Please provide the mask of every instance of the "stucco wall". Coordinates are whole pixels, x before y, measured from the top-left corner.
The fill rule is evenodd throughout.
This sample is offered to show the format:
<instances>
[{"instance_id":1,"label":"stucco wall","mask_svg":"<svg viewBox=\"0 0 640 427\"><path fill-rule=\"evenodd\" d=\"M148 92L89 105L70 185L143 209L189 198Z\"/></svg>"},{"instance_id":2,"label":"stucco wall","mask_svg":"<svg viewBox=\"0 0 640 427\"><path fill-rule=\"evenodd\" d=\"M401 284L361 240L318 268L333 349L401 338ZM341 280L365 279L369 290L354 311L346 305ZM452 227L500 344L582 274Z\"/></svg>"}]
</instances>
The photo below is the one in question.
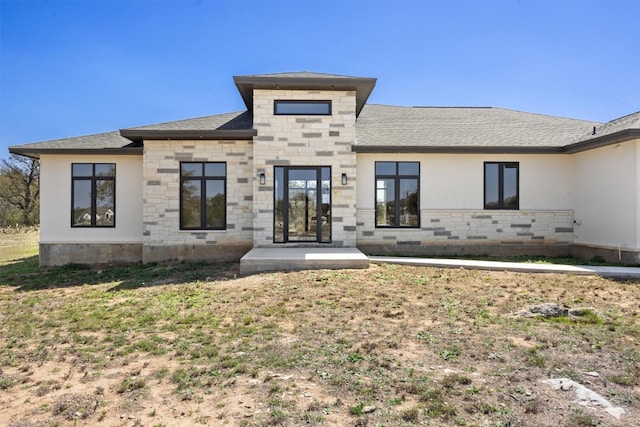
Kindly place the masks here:
<instances>
[{"instance_id":1,"label":"stucco wall","mask_svg":"<svg viewBox=\"0 0 640 427\"><path fill-rule=\"evenodd\" d=\"M370 252L444 254L469 253L529 253L554 251L549 246L562 246L561 253L568 253L568 245L573 241L573 214L571 202L571 158L565 155L487 155L465 154L425 154L417 155L395 154L358 154L358 247ZM420 193L421 227L416 229L384 228L375 228L374 208L375 192L375 161L420 161ZM519 184L520 210L484 210L484 161L519 162Z\"/></svg>"},{"instance_id":2,"label":"stucco wall","mask_svg":"<svg viewBox=\"0 0 640 427\"><path fill-rule=\"evenodd\" d=\"M358 209L373 209L375 196L375 161L420 161L420 199L421 209L469 209L482 210L484 202L484 161L519 162L520 210L571 210L571 158L566 155L503 155L451 154L357 154L358 191L357 198Z\"/></svg>"},{"instance_id":3,"label":"stucco wall","mask_svg":"<svg viewBox=\"0 0 640 427\"><path fill-rule=\"evenodd\" d=\"M254 175L249 175L253 180L253 200L255 213L253 223L253 244L257 247L265 247L283 244L273 244L273 198L274 166L330 166L332 177L332 241L334 246L354 247L356 239L355 235L356 215L356 157L351 148L355 141L355 92L334 91L280 90L254 89L254 126L259 133L254 139L253 151ZM274 116L274 99L283 100L332 100L332 116ZM259 185L257 176L264 172L266 176L266 185ZM341 173L347 173L348 185L341 185Z\"/></svg>"},{"instance_id":4,"label":"stucco wall","mask_svg":"<svg viewBox=\"0 0 640 427\"><path fill-rule=\"evenodd\" d=\"M638 188L640 152L640 139L615 145L612 145L572 155L573 167L572 185L573 189L573 201L576 220L574 242L578 244L604 246L622 250L639 248L639 232L638 221L639 207Z\"/></svg>"},{"instance_id":5,"label":"stucco wall","mask_svg":"<svg viewBox=\"0 0 640 427\"><path fill-rule=\"evenodd\" d=\"M42 155L40 159L41 187L40 214L40 248L39 261L42 266L62 265L70 263L83 263L90 264L139 262L141 258L142 228L142 156ZM71 227L71 163L116 163L116 228L107 228Z\"/></svg>"},{"instance_id":6,"label":"stucco wall","mask_svg":"<svg viewBox=\"0 0 640 427\"><path fill-rule=\"evenodd\" d=\"M40 243L142 243L142 157L131 155L126 156L42 155L40 160L41 174L41 220ZM108 228L71 227L71 163L116 163L116 228Z\"/></svg>"},{"instance_id":7,"label":"stucco wall","mask_svg":"<svg viewBox=\"0 0 640 427\"><path fill-rule=\"evenodd\" d=\"M251 248L252 236L252 141L146 141L144 151L145 162L142 182L144 202L143 227L143 261L148 262L175 259L183 260L200 259L211 261L237 260ZM227 225L225 230L180 230L180 192L179 188L180 176L180 165L182 161L227 162Z\"/></svg>"}]
</instances>

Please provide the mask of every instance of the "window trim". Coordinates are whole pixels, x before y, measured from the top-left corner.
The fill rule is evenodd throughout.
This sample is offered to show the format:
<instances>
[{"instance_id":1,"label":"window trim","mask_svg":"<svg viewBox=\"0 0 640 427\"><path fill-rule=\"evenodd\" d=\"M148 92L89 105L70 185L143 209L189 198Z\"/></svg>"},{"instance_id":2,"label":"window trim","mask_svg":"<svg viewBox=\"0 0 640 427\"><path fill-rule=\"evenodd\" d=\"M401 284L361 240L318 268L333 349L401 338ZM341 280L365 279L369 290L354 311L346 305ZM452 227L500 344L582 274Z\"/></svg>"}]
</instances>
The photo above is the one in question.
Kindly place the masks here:
<instances>
[{"instance_id":1,"label":"window trim","mask_svg":"<svg viewBox=\"0 0 640 427\"><path fill-rule=\"evenodd\" d=\"M298 115L321 116L332 116L332 100L285 100L277 99L274 100L273 109L274 115L279 116L294 116ZM278 112L278 105L288 105L286 104L315 105L327 105L328 112L326 113L302 112L298 113L286 112Z\"/></svg>"},{"instance_id":2,"label":"window trim","mask_svg":"<svg viewBox=\"0 0 640 427\"><path fill-rule=\"evenodd\" d=\"M390 228L413 229L421 227L420 192L421 161L374 161L374 222L375 228L379 228L386 229ZM400 205L398 197L400 196L400 183L402 179L416 179L417 185L417 208L417 225L400 225ZM381 225L377 223L378 214L377 192L378 190L377 185L378 179L394 179L395 206L394 207L394 224L390 225ZM399 174L399 163L415 163L418 167L418 175ZM378 163L395 163L395 175L383 174L378 175L376 172Z\"/></svg>"},{"instance_id":3,"label":"window trim","mask_svg":"<svg viewBox=\"0 0 640 427\"><path fill-rule=\"evenodd\" d=\"M95 163L75 162L71 164L71 214L70 216L72 228L115 228L117 219L116 210L116 174L117 163ZM113 181L113 211L114 213L113 224L99 225L96 220L97 208L97 200L96 187L97 181ZM75 220L75 207L73 206L75 201L75 181L89 181L91 186L90 191L91 204L90 207L90 224L87 225L77 224ZM74 176L73 171L75 165L91 165L92 171L91 176ZM113 176L96 176L96 165L113 165Z\"/></svg>"},{"instance_id":4,"label":"window trim","mask_svg":"<svg viewBox=\"0 0 640 427\"><path fill-rule=\"evenodd\" d=\"M227 181L228 171L227 162L222 161L218 162L202 161L187 161L179 163L179 229L191 231L196 230L227 230ZM207 227L206 223L207 219L206 210L206 181L223 181L224 195L224 204L223 211L222 226L218 227ZM183 224L183 183L188 180L200 182L200 213L201 211L200 225L196 227L185 227ZM182 175L182 164L198 164L202 165L202 175L194 177ZM225 169L224 177L206 175L206 164L223 164Z\"/></svg>"},{"instance_id":5,"label":"window trim","mask_svg":"<svg viewBox=\"0 0 640 427\"><path fill-rule=\"evenodd\" d=\"M483 167L484 178L483 181L484 210L520 210L520 198L519 179L520 163L512 161L501 162L493 161L485 161ZM516 207L504 207L504 172L505 166L511 167L515 166L516 172ZM494 208L492 207L487 207L487 165L498 165L498 207Z\"/></svg>"}]
</instances>

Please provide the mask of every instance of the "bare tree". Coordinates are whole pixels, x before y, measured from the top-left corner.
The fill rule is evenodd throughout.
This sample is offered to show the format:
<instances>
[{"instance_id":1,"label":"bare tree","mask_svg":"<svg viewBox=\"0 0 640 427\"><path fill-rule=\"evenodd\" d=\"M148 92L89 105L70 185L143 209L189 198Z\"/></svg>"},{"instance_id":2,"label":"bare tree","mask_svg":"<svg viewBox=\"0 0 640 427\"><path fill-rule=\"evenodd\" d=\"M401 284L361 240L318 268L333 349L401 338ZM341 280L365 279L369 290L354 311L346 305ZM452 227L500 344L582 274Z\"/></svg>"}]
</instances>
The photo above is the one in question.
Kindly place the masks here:
<instances>
[{"instance_id":1,"label":"bare tree","mask_svg":"<svg viewBox=\"0 0 640 427\"><path fill-rule=\"evenodd\" d=\"M3 159L0 165L0 205L10 206L19 211L19 219L22 224L28 226L37 224L39 221L39 190L40 169L38 160L22 156L12 154L9 160Z\"/></svg>"}]
</instances>

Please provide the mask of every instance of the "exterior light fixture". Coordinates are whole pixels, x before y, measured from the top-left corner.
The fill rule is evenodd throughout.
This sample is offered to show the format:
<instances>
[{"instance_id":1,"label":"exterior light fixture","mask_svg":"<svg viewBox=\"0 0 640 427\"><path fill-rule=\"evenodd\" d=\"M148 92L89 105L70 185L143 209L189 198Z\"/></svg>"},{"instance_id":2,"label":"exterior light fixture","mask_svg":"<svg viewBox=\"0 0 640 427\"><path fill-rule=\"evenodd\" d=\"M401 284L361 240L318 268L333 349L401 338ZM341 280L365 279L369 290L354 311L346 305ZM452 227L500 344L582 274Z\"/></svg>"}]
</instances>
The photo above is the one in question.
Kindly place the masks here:
<instances>
[{"instance_id":1,"label":"exterior light fixture","mask_svg":"<svg viewBox=\"0 0 640 427\"><path fill-rule=\"evenodd\" d=\"M347 185L348 180L347 179L347 175L346 173L342 173L341 179L342 185Z\"/></svg>"},{"instance_id":2,"label":"exterior light fixture","mask_svg":"<svg viewBox=\"0 0 640 427\"><path fill-rule=\"evenodd\" d=\"M265 185L266 181L266 178L265 173L260 173L259 177L259 181L260 185Z\"/></svg>"}]
</instances>

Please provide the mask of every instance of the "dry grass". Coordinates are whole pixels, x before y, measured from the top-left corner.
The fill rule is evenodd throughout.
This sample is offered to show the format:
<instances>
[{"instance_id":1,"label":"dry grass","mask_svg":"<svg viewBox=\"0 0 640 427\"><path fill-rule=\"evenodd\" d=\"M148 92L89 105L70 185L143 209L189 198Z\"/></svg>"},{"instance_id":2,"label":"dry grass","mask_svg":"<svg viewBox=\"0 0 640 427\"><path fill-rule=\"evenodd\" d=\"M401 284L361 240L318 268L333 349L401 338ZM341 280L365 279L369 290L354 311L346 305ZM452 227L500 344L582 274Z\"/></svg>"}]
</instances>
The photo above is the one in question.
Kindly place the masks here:
<instances>
[{"instance_id":1,"label":"dry grass","mask_svg":"<svg viewBox=\"0 0 640 427\"><path fill-rule=\"evenodd\" d=\"M640 418L639 384L640 360L640 285L589 277L469 271L382 265L363 270L317 271L266 274L237 278L237 264L164 264L95 270L76 267L38 270L34 258L22 261L6 263L0 272L0 362L0 412L7 425L74 425L118 426L123 425L168 426L215 425L256 426L278 425L393 426L411 425L522 426L635 426ZM621 420L572 402L568 393L558 394L538 380L563 376L579 381L628 411ZM578 319L514 319L511 313L542 301L573 307L589 307L591 315Z\"/></svg>"}]
</instances>

